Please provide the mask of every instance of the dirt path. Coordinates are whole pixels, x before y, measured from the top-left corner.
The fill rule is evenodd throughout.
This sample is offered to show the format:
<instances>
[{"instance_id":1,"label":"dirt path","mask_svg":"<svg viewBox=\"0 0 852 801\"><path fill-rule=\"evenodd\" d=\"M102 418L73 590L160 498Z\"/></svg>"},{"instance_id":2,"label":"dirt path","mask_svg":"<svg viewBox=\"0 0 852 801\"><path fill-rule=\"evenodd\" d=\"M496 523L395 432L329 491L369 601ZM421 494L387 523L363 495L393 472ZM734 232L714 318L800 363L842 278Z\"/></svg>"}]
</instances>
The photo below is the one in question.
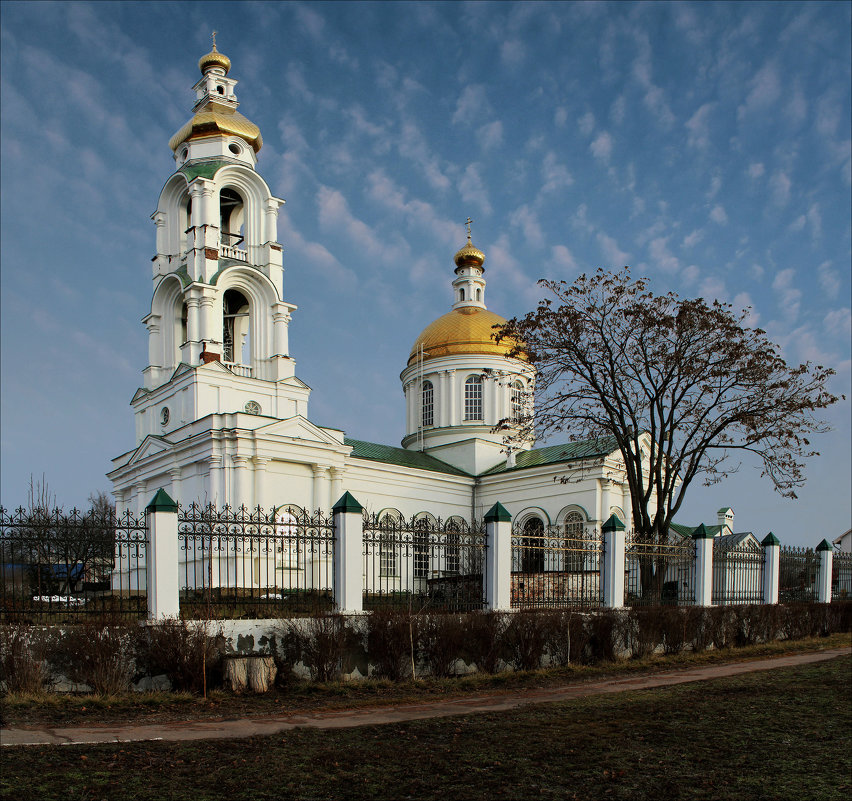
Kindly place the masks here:
<instances>
[{"instance_id":1,"label":"dirt path","mask_svg":"<svg viewBox=\"0 0 852 801\"><path fill-rule=\"evenodd\" d=\"M174 741L236 738L273 734L302 727L333 729L409 721L485 712L505 711L529 704L561 701L580 697L667 686L823 661L852 653L852 647L841 647L823 651L692 668L537 690L526 690L511 694L469 696L461 698L385 707L227 720L174 722L170 723L58 727L25 727L0 729L0 744L5 745L93 744L156 740Z\"/></svg>"}]
</instances>

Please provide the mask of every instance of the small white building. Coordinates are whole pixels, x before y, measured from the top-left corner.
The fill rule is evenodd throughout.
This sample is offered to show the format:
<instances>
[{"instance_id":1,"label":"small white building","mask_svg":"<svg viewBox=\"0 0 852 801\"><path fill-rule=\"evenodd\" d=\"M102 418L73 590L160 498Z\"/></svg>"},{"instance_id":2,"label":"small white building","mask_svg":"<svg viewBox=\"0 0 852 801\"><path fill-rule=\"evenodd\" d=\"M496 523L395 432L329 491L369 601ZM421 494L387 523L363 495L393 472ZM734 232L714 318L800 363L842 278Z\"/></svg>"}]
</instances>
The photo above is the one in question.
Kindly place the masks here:
<instances>
[{"instance_id":1,"label":"small white building","mask_svg":"<svg viewBox=\"0 0 852 801\"><path fill-rule=\"evenodd\" d=\"M509 454L496 424L521 412L534 388L534 371L524 358L509 355L513 343L493 341L494 326L505 320L486 307L485 254L472 244L470 233L447 273L453 296L450 309L425 326L400 374L407 421L400 447L367 442L310 421L310 388L298 378L287 329L296 307L286 290L281 245L277 240L277 213L284 201L274 196L255 166L262 141L259 129L239 112L229 59L214 49L200 60L192 117L169 141L177 169L166 181L152 217L156 227L156 251L152 260L153 290L150 311L143 319L149 334L148 365L143 369L144 383L132 397L136 431L134 447L114 459L110 474L118 511L141 513L159 487L184 506L193 502L275 509L286 505L327 513L346 490L368 510L406 518L421 514L470 523L500 501L521 529L598 527L614 512L630 529L631 505L618 450L610 439L536 448L529 440ZM241 574L257 577L268 573L269 565L259 564ZM203 572L209 576L222 566L208 559ZM233 553L232 561L258 557Z\"/></svg>"}]
</instances>

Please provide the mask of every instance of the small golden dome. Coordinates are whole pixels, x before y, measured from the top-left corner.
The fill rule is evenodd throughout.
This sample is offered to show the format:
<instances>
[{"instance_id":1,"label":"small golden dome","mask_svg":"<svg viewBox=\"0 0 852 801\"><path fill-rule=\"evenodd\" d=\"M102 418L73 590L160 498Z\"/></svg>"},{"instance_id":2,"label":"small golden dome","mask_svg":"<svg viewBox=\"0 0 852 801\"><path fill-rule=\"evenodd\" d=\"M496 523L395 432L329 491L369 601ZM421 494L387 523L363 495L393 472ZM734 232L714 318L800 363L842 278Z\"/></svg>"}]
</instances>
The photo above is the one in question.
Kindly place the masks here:
<instances>
[{"instance_id":1,"label":"small golden dome","mask_svg":"<svg viewBox=\"0 0 852 801\"><path fill-rule=\"evenodd\" d=\"M214 42L211 52L203 56L199 61L198 67L203 75L208 68L217 67L221 67L227 76L231 66L231 61L227 56L217 51L216 46Z\"/></svg>"},{"instance_id":2,"label":"small golden dome","mask_svg":"<svg viewBox=\"0 0 852 801\"><path fill-rule=\"evenodd\" d=\"M507 322L504 318L484 308L471 306L458 308L440 317L425 328L415 342L408 361L408 366L416 363L422 346L425 360L448 355L481 354L508 356L515 344L514 340L504 339L497 343L492 336L496 333L495 325L502 325ZM521 354L515 358L527 360L525 355Z\"/></svg>"},{"instance_id":3,"label":"small golden dome","mask_svg":"<svg viewBox=\"0 0 852 801\"><path fill-rule=\"evenodd\" d=\"M482 268L485 258L484 253L474 246L472 244L470 236L468 236L467 243L455 254L454 259L457 268L468 265L472 265Z\"/></svg>"},{"instance_id":4,"label":"small golden dome","mask_svg":"<svg viewBox=\"0 0 852 801\"><path fill-rule=\"evenodd\" d=\"M169 147L174 151L185 141L212 135L232 135L240 137L248 143L257 154L262 146L262 137L258 127L237 111L218 107L216 111L204 110L200 111L177 132L170 140Z\"/></svg>"}]
</instances>

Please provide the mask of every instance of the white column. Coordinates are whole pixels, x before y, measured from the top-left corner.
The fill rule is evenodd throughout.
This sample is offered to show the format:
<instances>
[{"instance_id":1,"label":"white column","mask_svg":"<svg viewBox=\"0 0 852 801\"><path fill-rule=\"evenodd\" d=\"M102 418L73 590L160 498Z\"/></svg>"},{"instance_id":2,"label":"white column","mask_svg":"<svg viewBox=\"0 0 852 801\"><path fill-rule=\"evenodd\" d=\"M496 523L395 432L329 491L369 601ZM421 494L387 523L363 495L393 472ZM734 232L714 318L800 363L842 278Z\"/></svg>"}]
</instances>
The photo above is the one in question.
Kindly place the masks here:
<instances>
[{"instance_id":1,"label":"white column","mask_svg":"<svg viewBox=\"0 0 852 801\"><path fill-rule=\"evenodd\" d=\"M611 498L611 481L607 478L601 480L601 507L599 519L606 523L610 516Z\"/></svg>"},{"instance_id":2,"label":"white column","mask_svg":"<svg viewBox=\"0 0 852 801\"><path fill-rule=\"evenodd\" d=\"M459 391L457 378L457 374L455 370L448 370L448 385L449 417L446 425L453 426L461 424L461 417L458 412L459 402Z\"/></svg>"},{"instance_id":3,"label":"white column","mask_svg":"<svg viewBox=\"0 0 852 801\"><path fill-rule=\"evenodd\" d=\"M363 508L350 493L346 492L334 505L333 512L335 536L334 559L334 581L335 603L338 612L342 614L360 614L363 610L363 579L362 574L363 552Z\"/></svg>"},{"instance_id":4,"label":"white column","mask_svg":"<svg viewBox=\"0 0 852 801\"><path fill-rule=\"evenodd\" d=\"M436 402L435 406L436 410L436 425L440 427L444 427L449 425L449 392L450 394L448 371L444 370L438 374L438 382Z\"/></svg>"},{"instance_id":5,"label":"white column","mask_svg":"<svg viewBox=\"0 0 852 801\"><path fill-rule=\"evenodd\" d=\"M253 459L254 498L255 504L261 508L263 512L268 514L272 512L267 495L267 491L266 472L269 461L268 459L256 456Z\"/></svg>"},{"instance_id":6,"label":"white column","mask_svg":"<svg viewBox=\"0 0 852 801\"><path fill-rule=\"evenodd\" d=\"M764 553L763 598L763 604L777 604L779 599L780 563L780 542L776 536L770 532L762 542Z\"/></svg>"},{"instance_id":7,"label":"white column","mask_svg":"<svg viewBox=\"0 0 852 801\"><path fill-rule=\"evenodd\" d=\"M825 538L816 548L819 561L818 582L818 597L817 599L819 603L831 603L831 588L833 561L833 547Z\"/></svg>"},{"instance_id":8,"label":"white column","mask_svg":"<svg viewBox=\"0 0 852 801\"><path fill-rule=\"evenodd\" d=\"M330 504L329 497L329 470L326 466L313 465L313 502L311 511L321 510L324 511L328 510Z\"/></svg>"},{"instance_id":9,"label":"white column","mask_svg":"<svg viewBox=\"0 0 852 801\"><path fill-rule=\"evenodd\" d=\"M485 582L486 608L492 611L511 611L511 564L512 560L511 539L511 514L498 502L485 514L487 548L486 553L486 568L484 578Z\"/></svg>"},{"instance_id":10,"label":"white column","mask_svg":"<svg viewBox=\"0 0 852 801\"><path fill-rule=\"evenodd\" d=\"M179 595L178 566L179 558L177 516L177 505L163 489L159 489L146 508L148 515L149 538L147 560L148 621L155 621L179 617Z\"/></svg>"},{"instance_id":11,"label":"white column","mask_svg":"<svg viewBox=\"0 0 852 801\"><path fill-rule=\"evenodd\" d=\"M604 554L601 581L603 588L603 605L608 608L620 608L624 607L625 581L625 525L613 514L601 527L601 531L604 541Z\"/></svg>"},{"instance_id":12,"label":"white column","mask_svg":"<svg viewBox=\"0 0 852 801\"><path fill-rule=\"evenodd\" d=\"M146 503L146 486L145 482L139 482L134 485L134 513L137 517L141 516L145 509Z\"/></svg>"},{"instance_id":13,"label":"white column","mask_svg":"<svg viewBox=\"0 0 852 801\"><path fill-rule=\"evenodd\" d=\"M233 486L234 496L230 501L232 506L236 509L244 505L250 511L253 505L253 500L251 496L251 484L248 466L249 462L248 457L242 456L235 456L232 458L233 468Z\"/></svg>"},{"instance_id":14,"label":"white column","mask_svg":"<svg viewBox=\"0 0 852 801\"><path fill-rule=\"evenodd\" d=\"M331 499L340 498L342 494L342 487L344 471L342 468L332 467L330 469L331 491Z\"/></svg>"},{"instance_id":15,"label":"white column","mask_svg":"<svg viewBox=\"0 0 852 801\"><path fill-rule=\"evenodd\" d=\"M287 311L274 311L272 316L274 325L273 332L274 343L272 355L289 356L288 327L292 315ZM262 357L263 353L258 355Z\"/></svg>"},{"instance_id":16,"label":"white column","mask_svg":"<svg viewBox=\"0 0 852 801\"><path fill-rule=\"evenodd\" d=\"M712 534L707 531L702 523L692 536L696 545L695 570L695 606L712 606L712 587L713 553L714 539Z\"/></svg>"},{"instance_id":17,"label":"white column","mask_svg":"<svg viewBox=\"0 0 852 801\"><path fill-rule=\"evenodd\" d=\"M181 483L182 469L179 467L175 467L170 469L169 473L171 485L171 497L178 503L180 503L182 498Z\"/></svg>"},{"instance_id":18,"label":"white column","mask_svg":"<svg viewBox=\"0 0 852 801\"><path fill-rule=\"evenodd\" d=\"M226 502L222 488L223 461L223 457L218 455L211 455L208 459L209 470L208 475L208 495L206 502L219 506ZM206 501L203 497L202 502Z\"/></svg>"}]
</instances>

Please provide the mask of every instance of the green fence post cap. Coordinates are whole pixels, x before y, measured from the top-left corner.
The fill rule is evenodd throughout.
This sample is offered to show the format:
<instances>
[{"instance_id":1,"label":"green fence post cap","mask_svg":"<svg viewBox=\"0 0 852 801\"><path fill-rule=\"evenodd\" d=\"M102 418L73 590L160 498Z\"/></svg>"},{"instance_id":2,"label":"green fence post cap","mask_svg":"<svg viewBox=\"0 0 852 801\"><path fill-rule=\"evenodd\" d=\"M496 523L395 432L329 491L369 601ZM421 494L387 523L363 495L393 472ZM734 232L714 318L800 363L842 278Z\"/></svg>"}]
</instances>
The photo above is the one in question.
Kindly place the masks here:
<instances>
[{"instance_id":1,"label":"green fence post cap","mask_svg":"<svg viewBox=\"0 0 852 801\"><path fill-rule=\"evenodd\" d=\"M484 517L485 522L511 522L512 518L511 514L500 502L496 502L489 510Z\"/></svg>"},{"instance_id":2,"label":"green fence post cap","mask_svg":"<svg viewBox=\"0 0 852 801\"><path fill-rule=\"evenodd\" d=\"M176 513L178 510L178 504L166 492L163 488L159 488L145 510L151 512L172 512Z\"/></svg>"},{"instance_id":3,"label":"green fence post cap","mask_svg":"<svg viewBox=\"0 0 852 801\"><path fill-rule=\"evenodd\" d=\"M780 545L780 540L770 531L760 544L763 546L773 546Z\"/></svg>"},{"instance_id":4,"label":"green fence post cap","mask_svg":"<svg viewBox=\"0 0 852 801\"><path fill-rule=\"evenodd\" d=\"M696 540L701 539L713 539L714 535L712 532L708 531L704 524L702 523L692 532L692 538Z\"/></svg>"},{"instance_id":5,"label":"green fence post cap","mask_svg":"<svg viewBox=\"0 0 852 801\"><path fill-rule=\"evenodd\" d=\"M348 513L352 512L359 513L363 511L363 506L353 497L349 491L346 491L334 505L332 508L332 512L339 512Z\"/></svg>"},{"instance_id":6,"label":"green fence post cap","mask_svg":"<svg viewBox=\"0 0 852 801\"><path fill-rule=\"evenodd\" d=\"M829 543L827 539L823 539L821 543L816 548L817 552L829 551L833 551L833 546Z\"/></svg>"},{"instance_id":7,"label":"green fence post cap","mask_svg":"<svg viewBox=\"0 0 852 801\"><path fill-rule=\"evenodd\" d=\"M612 514L607 521L605 521L600 530L604 533L608 533L616 531L621 531L625 530L625 525L616 514Z\"/></svg>"}]
</instances>

